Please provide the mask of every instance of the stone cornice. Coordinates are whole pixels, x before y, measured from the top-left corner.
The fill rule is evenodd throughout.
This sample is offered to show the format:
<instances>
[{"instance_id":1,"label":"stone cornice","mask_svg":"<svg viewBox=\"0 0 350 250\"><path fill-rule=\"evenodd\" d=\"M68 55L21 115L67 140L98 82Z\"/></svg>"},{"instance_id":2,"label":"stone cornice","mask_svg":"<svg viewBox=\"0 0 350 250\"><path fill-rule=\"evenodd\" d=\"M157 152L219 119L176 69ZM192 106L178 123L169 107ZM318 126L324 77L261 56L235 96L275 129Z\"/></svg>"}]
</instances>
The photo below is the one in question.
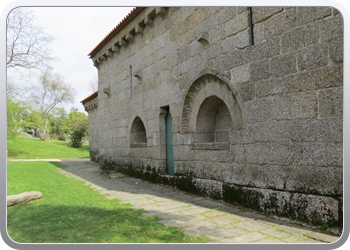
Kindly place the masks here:
<instances>
[{"instance_id":1,"label":"stone cornice","mask_svg":"<svg viewBox=\"0 0 350 250\"><path fill-rule=\"evenodd\" d=\"M128 48L135 40L135 35L139 34L143 35L145 27L153 25L153 20L156 16L160 16L164 19L167 15L168 7L158 7L151 9L148 12L145 17L137 21L137 23L129 27L126 25L137 19L135 15L130 21L124 25L114 34L110 36L109 40L99 47L98 51L94 51L89 54L93 60L93 64L97 69L103 63L107 61L108 58L120 53L121 47ZM120 35L122 36L117 39L117 41L112 44L107 44L119 34L120 34L123 29L125 34ZM129 30L130 31L125 31L126 26ZM137 15L142 12L140 10Z\"/></svg>"}]
</instances>

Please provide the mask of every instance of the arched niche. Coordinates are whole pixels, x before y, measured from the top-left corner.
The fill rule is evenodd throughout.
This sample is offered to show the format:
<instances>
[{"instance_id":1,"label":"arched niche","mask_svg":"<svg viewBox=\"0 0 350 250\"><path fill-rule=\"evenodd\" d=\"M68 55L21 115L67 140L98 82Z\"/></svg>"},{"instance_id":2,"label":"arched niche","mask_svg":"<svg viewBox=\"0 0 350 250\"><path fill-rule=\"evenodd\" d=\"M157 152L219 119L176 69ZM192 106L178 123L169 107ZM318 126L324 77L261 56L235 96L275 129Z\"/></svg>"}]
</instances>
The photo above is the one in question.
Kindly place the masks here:
<instances>
[{"instance_id":1,"label":"arched niche","mask_svg":"<svg viewBox=\"0 0 350 250\"><path fill-rule=\"evenodd\" d=\"M193 143L214 142L229 142L229 131L233 129L232 120L231 116L227 107L225 103L215 95L208 97L202 103L198 112L196 124L196 131L193 137Z\"/></svg>"},{"instance_id":2,"label":"arched niche","mask_svg":"<svg viewBox=\"0 0 350 250\"><path fill-rule=\"evenodd\" d=\"M182 115L181 129L182 133L188 133L192 134L192 143L202 143L215 142L219 143L224 142L228 142L228 134L230 130L239 130L244 128L244 118L242 112L241 99L236 91L235 95L228 82L215 75L209 74L203 74L195 80L188 90L185 98ZM226 129L221 129L220 127L223 122ZM227 149L226 145L223 149Z\"/></svg>"},{"instance_id":3,"label":"arched niche","mask_svg":"<svg viewBox=\"0 0 350 250\"><path fill-rule=\"evenodd\" d=\"M130 135L130 147L135 148L139 147L144 148L142 147L147 147L147 137L146 130L144 124L141 119L141 118L137 116L134 120L131 126Z\"/></svg>"}]
</instances>

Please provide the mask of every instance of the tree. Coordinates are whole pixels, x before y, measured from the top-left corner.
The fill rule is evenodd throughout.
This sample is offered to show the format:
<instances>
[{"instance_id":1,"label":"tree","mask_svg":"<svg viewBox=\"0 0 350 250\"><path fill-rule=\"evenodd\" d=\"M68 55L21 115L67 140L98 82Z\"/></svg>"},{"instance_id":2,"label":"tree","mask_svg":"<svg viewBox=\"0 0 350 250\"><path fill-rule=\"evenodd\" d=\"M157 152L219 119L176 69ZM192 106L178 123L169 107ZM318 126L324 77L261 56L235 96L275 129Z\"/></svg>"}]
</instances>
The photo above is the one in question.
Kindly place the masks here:
<instances>
[{"instance_id":1,"label":"tree","mask_svg":"<svg viewBox=\"0 0 350 250\"><path fill-rule=\"evenodd\" d=\"M64 140L66 139L64 135L63 126L63 124L65 120L68 115L65 109L64 108L60 108L56 107L52 110L52 118L50 121L50 134L57 135L59 140Z\"/></svg>"},{"instance_id":2,"label":"tree","mask_svg":"<svg viewBox=\"0 0 350 250\"><path fill-rule=\"evenodd\" d=\"M65 120L63 124L64 132L71 135L71 146L75 148L77 148L81 146L81 142L83 137L87 135L88 131L88 117L85 113L81 112L74 111L74 109L71 110L73 110Z\"/></svg>"},{"instance_id":3,"label":"tree","mask_svg":"<svg viewBox=\"0 0 350 250\"><path fill-rule=\"evenodd\" d=\"M7 138L12 140L15 139L22 124L21 122L22 122L25 110L25 103L16 100L12 97L8 95L7 98Z\"/></svg>"},{"instance_id":4,"label":"tree","mask_svg":"<svg viewBox=\"0 0 350 250\"><path fill-rule=\"evenodd\" d=\"M50 55L51 51L48 46L54 39L51 36L44 33L44 28L33 25L34 13L27 8L19 7L11 11L11 12L8 16L6 24L7 34L7 56L6 60L7 64L7 69L16 69L21 73L20 69L38 69L40 70L48 68L48 62L58 59ZM20 94L20 88L16 86L8 77L7 82L7 126L8 138L14 139L18 133L20 127L27 126L32 127L37 121L37 117L26 100L24 98L24 94ZM35 120L31 122L27 120Z\"/></svg>"},{"instance_id":5,"label":"tree","mask_svg":"<svg viewBox=\"0 0 350 250\"><path fill-rule=\"evenodd\" d=\"M74 99L76 92L72 87L64 82L63 77L59 74L55 74L49 69L48 69L40 75L40 83L32 94L31 97L32 101L36 106L42 118L43 122L43 126L41 130L41 140L45 140L47 136L47 128L49 121L49 116L51 112L56 105L60 103L72 103Z\"/></svg>"},{"instance_id":6,"label":"tree","mask_svg":"<svg viewBox=\"0 0 350 250\"><path fill-rule=\"evenodd\" d=\"M89 89L92 93L96 93L94 92L98 91L98 81L96 77L97 76L93 76L93 77L94 78L90 79L89 84Z\"/></svg>"},{"instance_id":7,"label":"tree","mask_svg":"<svg viewBox=\"0 0 350 250\"><path fill-rule=\"evenodd\" d=\"M33 68L41 70L47 67L48 63L56 58L50 56L51 51L48 46L54 39L54 38L49 35L44 33L44 28L33 25L34 17L33 12L26 8L18 7L10 12L8 16L6 25L7 31L7 68L16 68L33 69Z\"/></svg>"},{"instance_id":8,"label":"tree","mask_svg":"<svg viewBox=\"0 0 350 250\"><path fill-rule=\"evenodd\" d=\"M26 111L29 106L28 102L22 101L20 99L21 97L18 91L18 87L9 79L8 78L7 95L7 138L10 139L14 140L18 134L22 126L24 118L26 114Z\"/></svg>"}]
</instances>

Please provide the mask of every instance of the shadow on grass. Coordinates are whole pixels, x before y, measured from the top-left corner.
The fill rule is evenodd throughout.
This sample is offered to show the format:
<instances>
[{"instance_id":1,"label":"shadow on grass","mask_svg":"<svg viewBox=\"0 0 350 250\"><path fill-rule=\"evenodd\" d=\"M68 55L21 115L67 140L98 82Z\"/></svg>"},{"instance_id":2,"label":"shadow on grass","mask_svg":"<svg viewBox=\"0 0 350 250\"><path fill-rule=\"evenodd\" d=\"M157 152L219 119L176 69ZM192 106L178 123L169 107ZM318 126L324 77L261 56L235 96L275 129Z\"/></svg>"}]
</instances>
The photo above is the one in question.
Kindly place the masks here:
<instances>
[{"instance_id":1,"label":"shadow on grass","mask_svg":"<svg viewBox=\"0 0 350 250\"><path fill-rule=\"evenodd\" d=\"M162 225L154 218L142 216L142 212L126 208L103 209L94 207L70 206L54 206L45 204L39 205L21 204L8 209L8 232L11 238L17 242L22 243L51 243L58 242L62 243L125 242L123 243L132 242L136 243L140 242L170 242L183 241L183 237L182 233L174 228L166 228Z\"/></svg>"}]
</instances>

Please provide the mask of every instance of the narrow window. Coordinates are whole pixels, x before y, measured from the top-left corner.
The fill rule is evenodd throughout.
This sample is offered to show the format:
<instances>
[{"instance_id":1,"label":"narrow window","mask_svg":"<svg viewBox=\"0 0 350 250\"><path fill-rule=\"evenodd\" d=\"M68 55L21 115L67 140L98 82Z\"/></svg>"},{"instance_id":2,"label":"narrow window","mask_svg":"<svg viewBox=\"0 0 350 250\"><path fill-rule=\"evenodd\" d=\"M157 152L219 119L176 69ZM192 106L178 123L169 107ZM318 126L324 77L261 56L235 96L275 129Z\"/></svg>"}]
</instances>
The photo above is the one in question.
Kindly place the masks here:
<instances>
[{"instance_id":1,"label":"narrow window","mask_svg":"<svg viewBox=\"0 0 350 250\"><path fill-rule=\"evenodd\" d=\"M129 68L130 74L130 83L131 89L130 87L131 91L131 98L133 94L132 89L133 91L132 78L132 68L131 64Z\"/></svg>"}]
</instances>

